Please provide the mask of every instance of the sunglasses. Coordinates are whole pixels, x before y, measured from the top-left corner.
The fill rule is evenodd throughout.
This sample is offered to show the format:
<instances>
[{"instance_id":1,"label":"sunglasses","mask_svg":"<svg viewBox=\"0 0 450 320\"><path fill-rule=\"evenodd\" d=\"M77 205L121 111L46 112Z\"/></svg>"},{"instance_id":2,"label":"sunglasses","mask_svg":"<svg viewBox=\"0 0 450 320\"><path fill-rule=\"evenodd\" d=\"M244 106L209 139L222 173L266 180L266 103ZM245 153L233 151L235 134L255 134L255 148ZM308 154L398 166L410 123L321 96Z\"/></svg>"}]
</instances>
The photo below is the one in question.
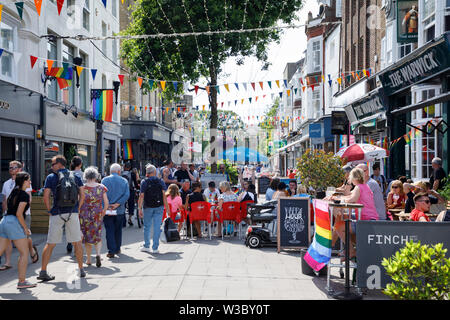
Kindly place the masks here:
<instances>
[{"instance_id":1,"label":"sunglasses","mask_svg":"<svg viewBox=\"0 0 450 320\"><path fill-rule=\"evenodd\" d=\"M427 204L430 204L431 203L430 200L419 200L415 202L423 202Z\"/></svg>"},{"instance_id":2,"label":"sunglasses","mask_svg":"<svg viewBox=\"0 0 450 320\"><path fill-rule=\"evenodd\" d=\"M55 163L57 162L51 164L52 167L58 163Z\"/></svg>"},{"instance_id":3,"label":"sunglasses","mask_svg":"<svg viewBox=\"0 0 450 320\"><path fill-rule=\"evenodd\" d=\"M9 167L9 170L14 170L20 168L18 167Z\"/></svg>"},{"instance_id":4,"label":"sunglasses","mask_svg":"<svg viewBox=\"0 0 450 320\"><path fill-rule=\"evenodd\" d=\"M401 188L399 186L392 186L393 189Z\"/></svg>"}]
</instances>

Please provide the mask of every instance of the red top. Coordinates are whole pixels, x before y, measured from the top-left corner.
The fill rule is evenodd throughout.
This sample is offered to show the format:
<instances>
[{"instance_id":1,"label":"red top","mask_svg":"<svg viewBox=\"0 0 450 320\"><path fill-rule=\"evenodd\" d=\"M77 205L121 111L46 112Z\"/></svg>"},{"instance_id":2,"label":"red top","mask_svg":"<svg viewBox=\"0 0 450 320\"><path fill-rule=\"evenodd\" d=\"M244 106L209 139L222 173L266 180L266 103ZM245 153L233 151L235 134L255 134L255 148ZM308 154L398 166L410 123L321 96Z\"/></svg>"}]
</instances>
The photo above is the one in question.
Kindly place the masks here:
<instances>
[{"instance_id":1,"label":"red top","mask_svg":"<svg viewBox=\"0 0 450 320\"><path fill-rule=\"evenodd\" d=\"M399 197L396 202L393 198L393 194L391 193L389 193L388 197L392 200L392 204L395 204L395 207L393 208L403 207L404 202L405 204L406 199L405 195L399 195Z\"/></svg>"},{"instance_id":2,"label":"red top","mask_svg":"<svg viewBox=\"0 0 450 320\"><path fill-rule=\"evenodd\" d=\"M417 209L414 209L410 214L410 220L413 221L419 221L420 218L423 217L425 218L427 222L430 222L430 220L428 216L423 212Z\"/></svg>"}]
</instances>

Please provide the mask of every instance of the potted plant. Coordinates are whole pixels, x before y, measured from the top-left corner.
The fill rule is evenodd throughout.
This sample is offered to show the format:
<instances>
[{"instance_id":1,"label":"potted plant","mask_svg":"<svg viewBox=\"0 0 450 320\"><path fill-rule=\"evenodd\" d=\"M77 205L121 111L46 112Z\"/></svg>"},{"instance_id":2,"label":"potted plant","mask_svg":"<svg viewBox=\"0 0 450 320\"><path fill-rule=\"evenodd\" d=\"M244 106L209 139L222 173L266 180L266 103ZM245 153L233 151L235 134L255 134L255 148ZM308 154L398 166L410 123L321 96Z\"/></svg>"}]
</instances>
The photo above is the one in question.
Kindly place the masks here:
<instances>
[{"instance_id":1,"label":"potted plant","mask_svg":"<svg viewBox=\"0 0 450 320\"><path fill-rule=\"evenodd\" d=\"M308 188L310 187L315 190L317 198L324 198L327 187L339 187L344 182L344 173L342 169L343 164L343 160L330 152L328 153L323 150L315 150L307 149L297 161L297 173L303 185Z\"/></svg>"}]
</instances>

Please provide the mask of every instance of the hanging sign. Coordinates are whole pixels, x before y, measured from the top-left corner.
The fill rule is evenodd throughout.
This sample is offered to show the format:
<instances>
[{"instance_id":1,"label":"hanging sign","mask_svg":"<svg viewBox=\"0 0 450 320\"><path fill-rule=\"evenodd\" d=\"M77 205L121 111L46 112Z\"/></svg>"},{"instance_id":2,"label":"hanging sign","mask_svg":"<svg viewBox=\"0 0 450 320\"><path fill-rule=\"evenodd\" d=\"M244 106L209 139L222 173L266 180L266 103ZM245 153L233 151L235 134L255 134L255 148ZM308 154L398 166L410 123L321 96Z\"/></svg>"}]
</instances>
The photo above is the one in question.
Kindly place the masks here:
<instances>
[{"instance_id":1,"label":"hanging sign","mask_svg":"<svg viewBox=\"0 0 450 320\"><path fill-rule=\"evenodd\" d=\"M397 0L397 42L404 43L418 42L418 28L419 22L418 1L402 0Z\"/></svg>"}]
</instances>

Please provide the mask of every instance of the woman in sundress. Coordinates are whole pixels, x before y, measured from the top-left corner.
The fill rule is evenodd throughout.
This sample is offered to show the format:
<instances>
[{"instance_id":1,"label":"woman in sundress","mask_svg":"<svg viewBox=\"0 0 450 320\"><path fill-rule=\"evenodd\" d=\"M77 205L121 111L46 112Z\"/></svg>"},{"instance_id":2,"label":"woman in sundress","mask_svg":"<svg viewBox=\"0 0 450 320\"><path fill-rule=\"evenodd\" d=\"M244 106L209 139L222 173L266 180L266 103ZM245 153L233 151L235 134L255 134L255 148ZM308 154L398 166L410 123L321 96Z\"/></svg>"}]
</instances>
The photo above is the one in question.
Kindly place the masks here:
<instances>
[{"instance_id":1,"label":"woman in sundress","mask_svg":"<svg viewBox=\"0 0 450 320\"><path fill-rule=\"evenodd\" d=\"M87 167L84 173L84 178L86 182L84 186L85 199L80 209L79 213L81 229L83 236L83 242L85 246L86 256L87 256L86 263L89 267L91 264L91 258L92 246L95 246L96 254L96 266L101 267L101 261L100 254L102 242L101 243L102 222L109 204L106 193L108 189L103 185L97 182L99 174L95 167Z\"/></svg>"}]
</instances>

